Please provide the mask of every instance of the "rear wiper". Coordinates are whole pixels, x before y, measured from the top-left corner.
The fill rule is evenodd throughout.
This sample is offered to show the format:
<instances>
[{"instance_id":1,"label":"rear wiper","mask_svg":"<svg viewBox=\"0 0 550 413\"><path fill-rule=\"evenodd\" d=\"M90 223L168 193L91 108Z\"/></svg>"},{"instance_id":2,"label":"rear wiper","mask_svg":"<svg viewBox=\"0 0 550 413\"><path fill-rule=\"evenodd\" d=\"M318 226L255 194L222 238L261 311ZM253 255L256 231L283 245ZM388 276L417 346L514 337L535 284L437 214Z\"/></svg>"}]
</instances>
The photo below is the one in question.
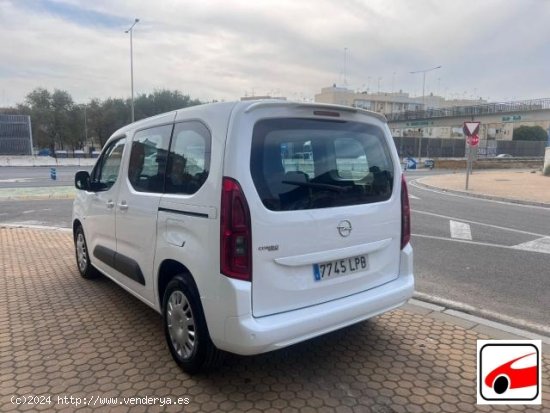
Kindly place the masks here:
<instances>
[{"instance_id":1,"label":"rear wiper","mask_svg":"<svg viewBox=\"0 0 550 413\"><path fill-rule=\"evenodd\" d=\"M315 188L325 189L341 193L347 191L347 189L348 188L335 185L319 183L307 182L293 181L283 180L282 183L287 184L306 187Z\"/></svg>"}]
</instances>

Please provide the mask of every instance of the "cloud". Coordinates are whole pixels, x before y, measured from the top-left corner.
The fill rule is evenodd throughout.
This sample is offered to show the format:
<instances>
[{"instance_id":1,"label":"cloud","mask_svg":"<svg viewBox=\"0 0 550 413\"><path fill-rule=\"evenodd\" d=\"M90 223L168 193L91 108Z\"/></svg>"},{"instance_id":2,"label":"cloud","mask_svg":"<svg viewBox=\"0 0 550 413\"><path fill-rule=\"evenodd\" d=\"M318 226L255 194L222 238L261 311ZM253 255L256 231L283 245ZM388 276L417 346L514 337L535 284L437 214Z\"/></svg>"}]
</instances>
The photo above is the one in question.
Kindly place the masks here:
<instances>
[{"instance_id":1,"label":"cloud","mask_svg":"<svg viewBox=\"0 0 550 413\"><path fill-rule=\"evenodd\" d=\"M88 2L74 0L20 1L0 0L0 36L5 46L0 49L0 106L22 101L27 93L38 86L68 90L78 102L94 97L128 97L130 93L129 36L124 33L136 17L141 19L134 32L135 89L137 93L149 92L156 88L178 89L202 100L237 99L246 93L283 95L292 98L312 98L323 87L343 82L344 51L347 47L346 79L350 88L377 90L389 91L393 88L421 94L422 75L410 75L411 71L442 65L442 69L429 73L426 79L426 91L463 97L480 96L494 100L550 97L549 83L544 81L550 64L547 41L550 36L550 2L543 0L511 0L504 3L498 0L464 0L459 2L427 0L413 2L405 0L277 1L206 1L147 0L121 1L99 0Z\"/></svg>"},{"instance_id":2,"label":"cloud","mask_svg":"<svg viewBox=\"0 0 550 413\"><path fill-rule=\"evenodd\" d=\"M126 23L126 19L103 12L99 12L85 8L75 3L51 0L18 0L17 5L28 12L29 11L36 13L52 15L81 25L94 26L117 27Z\"/></svg>"}]
</instances>

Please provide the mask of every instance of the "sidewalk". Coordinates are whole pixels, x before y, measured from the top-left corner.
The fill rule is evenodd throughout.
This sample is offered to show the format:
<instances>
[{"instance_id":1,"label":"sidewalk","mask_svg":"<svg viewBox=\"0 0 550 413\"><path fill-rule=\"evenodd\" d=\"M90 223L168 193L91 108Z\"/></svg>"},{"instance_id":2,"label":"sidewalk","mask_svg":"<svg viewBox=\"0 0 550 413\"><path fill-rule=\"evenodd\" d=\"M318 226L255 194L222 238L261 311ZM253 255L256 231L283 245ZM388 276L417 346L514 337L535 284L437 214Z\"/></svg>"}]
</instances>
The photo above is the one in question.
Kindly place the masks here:
<instances>
[{"instance_id":1,"label":"sidewalk","mask_svg":"<svg viewBox=\"0 0 550 413\"><path fill-rule=\"evenodd\" d=\"M48 156L12 156L2 155L0 158L0 167L23 166L28 166L30 167L39 166L93 166L97 159L93 158L55 158Z\"/></svg>"},{"instance_id":2,"label":"sidewalk","mask_svg":"<svg viewBox=\"0 0 550 413\"><path fill-rule=\"evenodd\" d=\"M441 307L415 300L401 308L365 322L279 351L251 357L228 356L220 370L209 374L190 377L180 371L171 359L165 344L160 315L105 278L93 281L81 279L76 269L71 234L62 231L21 228L4 228L0 226L0 301L4 309L0 312L0 412L29 410L29 406L15 406L10 400L13 395L51 395L52 403L30 409L75 411L78 406L61 403L57 397L103 398L104 403L85 407L81 404L79 411L176 411L197 412L221 411L290 412L375 412L380 413L437 412L547 411L550 394L550 364L543 362L543 406L476 405L476 340L492 338L516 339L523 336L458 315ZM124 397L188 397L189 405L130 405L120 399ZM550 346L544 344L543 353L547 356ZM113 404L104 400L110 398L120 398Z\"/></svg>"},{"instance_id":3,"label":"sidewalk","mask_svg":"<svg viewBox=\"0 0 550 413\"><path fill-rule=\"evenodd\" d=\"M514 202L532 204L550 207L550 177L545 177L539 170L532 174L532 170L515 170L481 171L475 170L473 174L469 176L469 188L466 192L465 187L466 176L464 172L442 175L431 176L418 179L417 182L426 186L492 199L501 200L507 200Z\"/></svg>"},{"instance_id":4,"label":"sidewalk","mask_svg":"<svg viewBox=\"0 0 550 413\"><path fill-rule=\"evenodd\" d=\"M75 186L52 186L50 187L33 187L11 188L0 188L0 201L13 200L29 200L52 199L74 199L76 191Z\"/></svg>"}]
</instances>

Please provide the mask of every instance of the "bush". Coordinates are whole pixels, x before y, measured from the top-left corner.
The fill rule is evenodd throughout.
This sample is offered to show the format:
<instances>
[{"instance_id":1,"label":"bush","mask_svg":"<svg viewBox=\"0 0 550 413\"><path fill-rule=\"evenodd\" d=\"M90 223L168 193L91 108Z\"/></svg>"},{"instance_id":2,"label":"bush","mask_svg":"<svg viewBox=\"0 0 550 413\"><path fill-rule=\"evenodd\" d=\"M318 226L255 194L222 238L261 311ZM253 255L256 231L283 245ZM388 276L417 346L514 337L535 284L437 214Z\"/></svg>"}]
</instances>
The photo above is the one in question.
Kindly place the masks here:
<instances>
[{"instance_id":1,"label":"bush","mask_svg":"<svg viewBox=\"0 0 550 413\"><path fill-rule=\"evenodd\" d=\"M520 140L523 141L547 141L547 133L542 127L538 126L521 126L513 130L513 140L516 141Z\"/></svg>"}]
</instances>

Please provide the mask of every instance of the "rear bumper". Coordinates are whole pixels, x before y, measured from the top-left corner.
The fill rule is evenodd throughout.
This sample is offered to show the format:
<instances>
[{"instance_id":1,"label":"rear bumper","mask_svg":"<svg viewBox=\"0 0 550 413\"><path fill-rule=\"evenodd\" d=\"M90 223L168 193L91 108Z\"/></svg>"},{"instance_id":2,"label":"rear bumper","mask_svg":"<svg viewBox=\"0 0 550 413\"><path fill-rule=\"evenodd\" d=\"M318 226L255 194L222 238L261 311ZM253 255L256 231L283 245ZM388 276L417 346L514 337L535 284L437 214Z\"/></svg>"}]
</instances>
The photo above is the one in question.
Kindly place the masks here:
<instances>
[{"instance_id":1,"label":"rear bumper","mask_svg":"<svg viewBox=\"0 0 550 413\"><path fill-rule=\"evenodd\" d=\"M372 289L333 301L301 309L264 317L254 318L250 313L234 317L226 317L224 325L224 340L214 340L221 349L237 354L248 355L263 353L281 348L354 324L398 307L405 303L412 296L414 289L414 278L412 268L412 249L409 244L401 253L400 262L400 275L392 281Z\"/></svg>"}]
</instances>

